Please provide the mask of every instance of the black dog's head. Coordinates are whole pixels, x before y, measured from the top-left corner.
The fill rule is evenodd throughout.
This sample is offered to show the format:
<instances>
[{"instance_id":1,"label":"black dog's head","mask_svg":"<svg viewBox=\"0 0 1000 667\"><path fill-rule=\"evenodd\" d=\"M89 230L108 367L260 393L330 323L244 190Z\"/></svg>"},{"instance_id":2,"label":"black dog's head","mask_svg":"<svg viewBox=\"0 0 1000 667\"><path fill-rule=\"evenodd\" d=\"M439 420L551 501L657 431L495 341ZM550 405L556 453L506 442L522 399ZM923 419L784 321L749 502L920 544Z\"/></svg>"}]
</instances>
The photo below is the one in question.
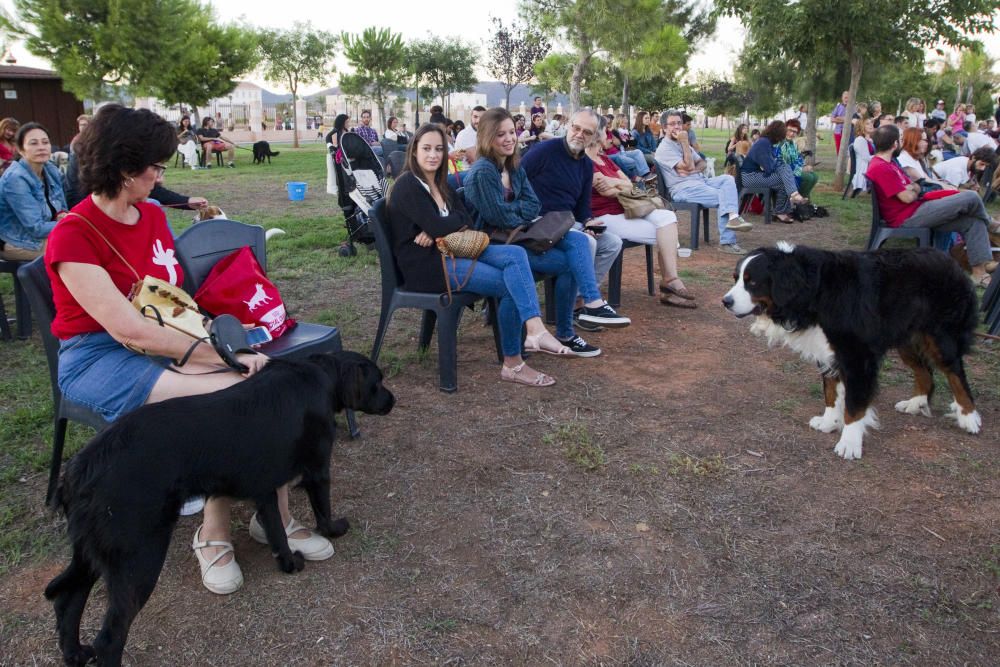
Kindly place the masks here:
<instances>
[{"instance_id":1,"label":"black dog's head","mask_svg":"<svg viewBox=\"0 0 1000 667\"><path fill-rule=\"evenodd\" d=\"M783 241L774 248L760 248L751 252L739 262L734 273L735 284L722 299L723 306L738 317L763 314L780 323L787 323L793 326L801 325L808 317L819 286L819 266L813 250L795 246Z\"/></svg>"},{"instance_id":2,"label":"black dog's head","mask_svg":"<svg viewBox=\"0 0 1000 667\"><path fill-rule=\"evenodd\" d=\"M363 355L355 352L344 351L330 354L314 355L309 360L326 370L334 384L334 410L351 409L370 414L385 415L391 411L395 402L394 395L382 385L383 374L376 364Z\"/></svg>"}]
</instances>

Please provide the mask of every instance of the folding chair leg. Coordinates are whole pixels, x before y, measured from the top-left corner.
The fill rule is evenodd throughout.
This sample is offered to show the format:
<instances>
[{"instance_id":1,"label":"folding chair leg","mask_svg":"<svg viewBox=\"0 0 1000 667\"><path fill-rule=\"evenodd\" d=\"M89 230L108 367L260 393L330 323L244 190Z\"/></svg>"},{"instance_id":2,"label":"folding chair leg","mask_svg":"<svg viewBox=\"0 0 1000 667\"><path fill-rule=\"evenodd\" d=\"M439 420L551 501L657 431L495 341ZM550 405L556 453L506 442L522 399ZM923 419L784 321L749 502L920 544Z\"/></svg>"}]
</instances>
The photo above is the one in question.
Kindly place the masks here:
<instances>
[{"instance_id":1,"label":"folding chair leg","mask_svg":"<svg viewBox=\"0 0 1000 667\"><path fill-rule=\"evenodd\" d=\"M54 495L58 484L61 466L68 421L66 418L56 417L54 421L54 432L52 456L50 464L50 472L48 486L46 496L46 506L50 503Z\"/></svg>"},{"instance_id":2,"label":"folding chair leg","mask_svg":"<svg viewBox=\"0 0 1000 667\"><path fill-rule=\"evenodd\" d=\"M556 325L555 289L555 276L549 275L543 281L545 304L545 323L549 325Z\"/></svg>"},{"instance_id":3,"label":"folding chair leg","mask_svg":"<svg viewBox=\"0 0 1000 667\"><path fill-rule=\"evenodd\" d=\"M655 294L655 283L653 263L653 246L647 245L645 246L646 264L647 290L649 295L652 296Z\"/></svg>"},{"instance_id":4,"label":"folding chair leg","mask_svg":"<svg viewBox=\"0 0 1000 667\"><path fill-rule=\"evenodd\" d=\"M361 433L357 424L356 413L352 410L346 410L346 419L350 436L350 437L355 439L359 437Z\"/></svg>"},{"instance_id":5,"label":"folding chair leg","mask_svg":"<svg viewBox=\"0 0 1000 667\"><path fill-rule=\"evenodd\" d=\"M691 217L691 235L690 233L692 251L699 249L699 238L700 234L699 230L700 218L700 208L698 209L689 209Z\"/></svg>"},{"instance_id":6,"label":"folding chair leg","mask_svg":"<svg viewBox=\"0 0 1000 667\"><path fill-rule=\"evenodd\" d=\"M706 244L710 243L710 231L709 227L711 219L711 211L707 208L702 208L700 209L703 221L704 239Z\"/></svg>"},{"instance_id":7,"label":"folding chair leg","mask_svg":"<svg viewBox=\"0 0 1000 667\"><path fill-rule=\"evenodd\" d=\"M608 303L614 308L620 307L621 295L621 287L623 264L623 258L624 248L621 249L610 269L608 279Z\"/></svg>"},{"instance_id":8,"label":"folding chair leg","mask_svg":"<svg viewBox=\"0 0 1000 667\"><path fill-rule=\"evenodd\" d=\"M4 303L2 297L0 297L0 339L5 340L11 340L12 337L10 327L8 322Z\"/></svg>"},{"instance_id":9,"label":"folding chair leg","mask_svg":"<svg viewBox=\"0 0 1000 667\"><path fill-rule=\"evenodd\" d=\"M492 329L496 353L498 359L498 363L503 364L503 356L502 345L497 315L497 309L498 305L496 299L491 297L487 299L490 315L489 322ZM549 297L546 296L547 302Z\"/></svg>"},{"instance_id":10,"label":"folding chair leg","mask_svg":"<svg viewBox=\"0 0 1000 667\"><path fill-rule=\"evenodd\" d=\"M17 335L19 339L24 340L30 338L32 330L32 325L30 307L28 300L27 295L15 273L13 284L14 288L17 329Z\"/></svg>"},{"instance_id":11,"label":"folding chair leg","mask_svg":"<svg viewBox=\"0 0 1000 667\"><path fill-rule=\"evenodd\" d=\"M432 310L424 310L418 342L418 346L420 350L424 350L428 348L431 340L438 317L438 314Z\"/></svg>"},{"instance_id":12,"label":"folding chair leg","mask_svg":"<svg viewBox=\"0 0 1000 667\"><path fill-rule=\"evenodd\" d=\"M387 329L392 317L393 310L389 308L383 308L381 313L373 346L371 356L372 362L377 362L383 344Z\"/></svg>"},{"instance_id":13,"label":"folding chair leg","mask_svg":"<svg viewBox=\"0 0 1000 667\"><path fill-rule=\"evenodd\" d=\"M457 392L457 331L461 313L459 309L450 308L439 314L438 337L439 375L440 390L448 393ZM425 316L425 324L427 320Z\"/></svg>"}]
</instances>

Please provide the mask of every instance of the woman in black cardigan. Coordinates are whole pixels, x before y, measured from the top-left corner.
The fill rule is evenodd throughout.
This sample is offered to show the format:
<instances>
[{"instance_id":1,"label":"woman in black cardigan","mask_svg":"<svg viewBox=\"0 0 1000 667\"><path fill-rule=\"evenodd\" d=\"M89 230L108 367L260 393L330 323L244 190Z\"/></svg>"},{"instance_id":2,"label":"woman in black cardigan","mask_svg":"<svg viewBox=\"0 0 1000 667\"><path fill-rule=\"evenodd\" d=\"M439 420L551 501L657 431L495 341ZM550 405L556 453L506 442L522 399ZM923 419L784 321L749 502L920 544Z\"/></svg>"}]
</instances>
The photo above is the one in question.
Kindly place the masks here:
<instances>
[{"instance_id":1,"label":"woman in black cardigan","mask_svg":"<svg viewBox=\"0 0 1000 667\"><path fill-rule=\"evenodd\" d=\"M462 201L447 185L447 139L440 126L427 124L420 127L408 145L406 165L389 196L387 204L393 251L407 289L424 292L445 292L446 285L439 252L433 240L462 229L474 227ZM548 386L555 383L554 378L529 368L522 359L520 338L522 323L527 331L523 349L561 356L574 356L545 327L541 319L534 279L524 249L519 246L490 244L476 260L460 258L447 262L448 277L452 291L459 289L499 299L497 315L504 361L501 373L501 380L534 386Z\"/></svg>"}]
</instances>

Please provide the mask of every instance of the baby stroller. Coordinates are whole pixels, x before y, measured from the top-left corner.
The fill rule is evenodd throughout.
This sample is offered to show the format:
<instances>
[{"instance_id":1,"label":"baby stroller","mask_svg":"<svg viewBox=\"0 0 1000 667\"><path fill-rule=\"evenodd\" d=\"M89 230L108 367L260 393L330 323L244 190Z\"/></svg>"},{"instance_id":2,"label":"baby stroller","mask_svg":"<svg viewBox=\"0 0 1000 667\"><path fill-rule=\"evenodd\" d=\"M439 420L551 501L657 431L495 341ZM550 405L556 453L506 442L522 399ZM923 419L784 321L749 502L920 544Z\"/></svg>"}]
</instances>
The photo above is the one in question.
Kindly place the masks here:
<instances>
[{"instance_id":1,"label":"baby stroller","mask_svg":"<svg viewBox=\"0 0 1000 667\"><path fill-rule=\"evenodd\" d=\"M375 154L362 137L349 132L342 132L337 135L341 160L337 162L335 171L338 194L338 204L342 209L348 232L348 240L342 244L338 252L340 256L353 256L357 254L355 242L365 244L370 248L374 243L374 237L368 226L368 214L375 201L387 193L387 182L382 165ZM332 132L328 136L328 147L332 152L336 150L329 140Z\"/></svg>"}]
</instances>

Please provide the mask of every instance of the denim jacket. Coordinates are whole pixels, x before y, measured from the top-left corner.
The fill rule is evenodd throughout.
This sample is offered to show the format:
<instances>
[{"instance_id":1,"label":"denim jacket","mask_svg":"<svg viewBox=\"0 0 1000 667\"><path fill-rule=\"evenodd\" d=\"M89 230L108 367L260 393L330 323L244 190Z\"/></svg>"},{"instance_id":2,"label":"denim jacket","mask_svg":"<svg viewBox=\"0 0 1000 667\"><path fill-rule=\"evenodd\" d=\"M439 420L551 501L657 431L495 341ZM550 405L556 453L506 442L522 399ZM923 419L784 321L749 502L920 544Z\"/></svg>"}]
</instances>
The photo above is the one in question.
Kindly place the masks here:
<instances>
[{"instance_id":1,"label":"denim jacket","mask_svg":"<svg viewBox=\"0 0 1000 667\"><path fill-rule=\"evenodd\" d=\"M42 244L56 224L45 196L45 189L42 182L23 159L12 164L0 178L0 240L17 247L32 250L40 250ZM67 210L62 172L53 164L47 161L43 167L49 191L49 200L57 212Z\"/></svg>"},{"instance_id":2,"label":"denim jacket","mask_svg":"<svg viewBox=\"0 0 1000 667\"><path fill-rule=\"evenodd\" d=\"M520 167L510 175L511 186L514 194L513 201L509 202L505 200L500 170L492 160L481 158L475 161L464 177L464 196L467 207L473 210L473 216L477 224L477 229L487 228L512 229L531 222L539 215L541 205L529 182L524 169Z\"/></svg>"},{"instance_id":3,"label":"denim jacket","mask_svg":"<svg viewBox=\"0 0 1000 667\"><path fill-rule=\"evenodd\" d=\"M632 135L636 142L636 145L639 150L645 154L655 154L658 147L657 139L647 127L642 134L633 129L632 131Z\"/></svg>"}]
</instances>

